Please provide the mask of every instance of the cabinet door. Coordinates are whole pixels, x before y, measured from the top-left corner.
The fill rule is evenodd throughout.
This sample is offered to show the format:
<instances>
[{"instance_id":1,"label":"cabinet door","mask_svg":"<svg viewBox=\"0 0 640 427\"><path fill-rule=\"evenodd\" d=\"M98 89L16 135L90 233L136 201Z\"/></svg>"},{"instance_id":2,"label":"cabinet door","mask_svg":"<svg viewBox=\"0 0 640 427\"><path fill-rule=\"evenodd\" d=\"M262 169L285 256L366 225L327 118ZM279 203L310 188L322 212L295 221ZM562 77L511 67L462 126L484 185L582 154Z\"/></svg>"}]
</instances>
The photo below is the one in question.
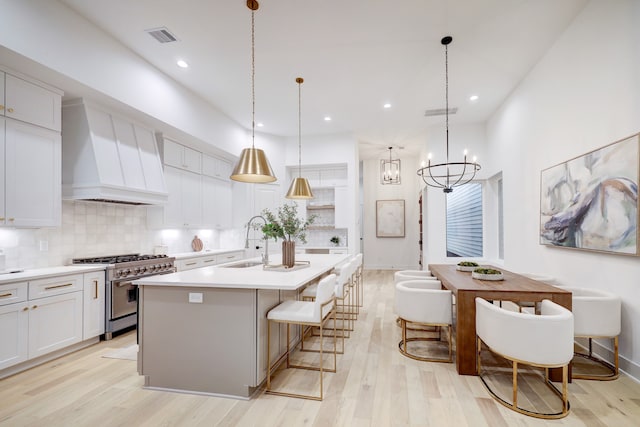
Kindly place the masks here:
<instances>
[{"instance_id":1,"label":"cabinet door","mask_svg":"<svg viewBox=\"0 0 640 427\"><path fill-rule=\"evenodd\" d=\"M231 183L208 177L203 175L203 220L206 224L218 229L231 228L232 218L232 196Z\"/></svg>"},{"instance_id":2,"label":"cabinet door","mask_svg":"<svg viewBox=\"0 0 640 427\"><path fill-rule=\"evenodd\" d=\"M349 228L349 203L347 191L347 187L335 187L335 228Z\"/></svg>"},{"instance_id":3,"label":"cabinet door","mask_svg":"<svg viewBox=\"0 0 640 427\"><path fill-rule=\"evenodd\" d=\"M0 306L0 346L0 370L13 365L27 360L28 354L27 339L28 341L28 325L29 315L27 302L19 303Z\"/></svg>"},{"instance_id":4,"label":"cabinet door","mask_svg":"<svg viewBox=\"0 0 640 427\"><path fill-rule=\"evenodd\" d=\"M268 325L267 314L271 309L279 304L280 300L280 292L277 290L257 290L257 345L256 374L257 376L255 385L259 385L262 381L266 379L267 369L267 329ZM283 354L286 347L286 342L284 348L280 340L282 325L274 322L271 325L270 350L270 359L272 364ZM283 337L286 339L286 329L284 329ZM294 331L298 328L292 328Z\"/></svg>"},{"instance_id":5,"label":"cabinet door","mask_svg":"<svg viewBox=\"0 0 640 427\"><path fill-rule=\"evenodd\" d=\"M8 74L6 74L5 85L5 102L6 116L15 119L61 132L61 96L56 93L37 85Z\"/></svg>"},{"instance_id":6,"label":"cabinet door","mask_svg":"<svg viewBox=\"0 0 640 427\"><path fill-rule=\"evenodd\" d=\"M202 168L201 167L201 161L202 154L197 151L187 147L183 147L183 168L192 172L197 173L201 173Z\"/></svg>"},{"instance_id":7,"label":"cabinet door","mask_svg":"<svg viewBox=\"0 0 640 427\"><path fill-rule=\"evenodd\" d=\"M30 302L29 318L28 351L29 358L35 358L81 341L83 329L83 292L75 292L31 301Z\"/></svg>"},{"instance_id":8,"label":"cabinet door","mask_svg":"<svg viewBox=\"0 0 640 427\"><path fill-rule=\"evenodd\" d=\"M83 310L83 340L99 336L105 332L105 271L96 271L98 272L84 273Z\"/></svg>"},{"instance_id":9,"label":"cabinet door","mask_svg":"<svg viewBox=\"0 0 640 427\"><path fill-rule=\"evenodd\" d=\"M183 146L169 139L164 138L163 145L164 151L164 164L179 168L183 168L182 164Z\"/></svg>"},{"instance_id":10,"label":"cabinet door","mask_svg":"<svg viewBox=\"0 0 640 427\"><path fill-rule=\"evenodd\" d=\"M182 192L182 212L185 227L196 227L202 225L202 199L201 188L202 186L201 175L182 170L181 194Z\"/></svg>"},{"instance_id":11,"label":"cabinet door","mask_svg":"<svg viewBox=\"0 0 640 427\"><path fill-rule=\"evenodd\" d=\"M5 172L5 201L6 225L19 226L59 226L61 215L61 133L11 120L6 120L5 145Z\"/></svg>"},{"instance_id":12,"label":"cabinet door","mask_svg":"<svg viewBox=\"0 0 640 427\"><path fill-rule=\"evenodd\" d=\"M183 227L182 212L182 196L181 179L182 172L178 169L169 166L165 166L164 173L165 182L168 194L168 203L159 209L164 209L164 226L173 227Z\"/></svg>"},{"instance_id":13,"label":"cabinet door","mask_svg":"<svg viewBox=\"0 0 640 427\"><path fill-rule=\"evenodd\" d=\"M6 219L5 190L6 169L5 166L6 162L5 161L6 144L5 133L5 124L6 120L0 116L0 167L2 167L4 171L0 171L0 225L3 225L7 223Z\"/></svg>"},{"instance_id":14,"label":"cabinet door","mask_svg":"<svg viewBox=\"0 0 640 427\"><path fill-rule=\"evenodd\" d=\"M0 116L4 116L6 111L5 104L5 84L4 86L5 78L5 73L1 71L0 72Z\"/></svg>"}]
</instances>

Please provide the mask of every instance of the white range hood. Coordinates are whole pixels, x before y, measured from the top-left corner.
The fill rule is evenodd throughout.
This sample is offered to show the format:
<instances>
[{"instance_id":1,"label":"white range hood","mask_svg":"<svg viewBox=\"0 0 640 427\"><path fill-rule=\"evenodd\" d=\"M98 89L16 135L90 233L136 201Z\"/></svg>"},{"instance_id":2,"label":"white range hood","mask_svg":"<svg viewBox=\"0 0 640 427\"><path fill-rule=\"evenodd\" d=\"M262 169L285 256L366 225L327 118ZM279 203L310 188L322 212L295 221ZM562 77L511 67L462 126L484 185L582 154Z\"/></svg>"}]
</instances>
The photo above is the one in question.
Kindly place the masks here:
<instances>
[{"instance_id":1,"label":"white range hood","mask_svg":"<svg viewBox=\"0 0 640 427\"><path fill-rule=\"evenodd\" d=\"M165 185L162 166L153 130L82 100L78 99L63 104L62 119L62 193L63 199L102 201L131 204L163 204L167 202L168 196Z\"/></svg>"}]
</instances>

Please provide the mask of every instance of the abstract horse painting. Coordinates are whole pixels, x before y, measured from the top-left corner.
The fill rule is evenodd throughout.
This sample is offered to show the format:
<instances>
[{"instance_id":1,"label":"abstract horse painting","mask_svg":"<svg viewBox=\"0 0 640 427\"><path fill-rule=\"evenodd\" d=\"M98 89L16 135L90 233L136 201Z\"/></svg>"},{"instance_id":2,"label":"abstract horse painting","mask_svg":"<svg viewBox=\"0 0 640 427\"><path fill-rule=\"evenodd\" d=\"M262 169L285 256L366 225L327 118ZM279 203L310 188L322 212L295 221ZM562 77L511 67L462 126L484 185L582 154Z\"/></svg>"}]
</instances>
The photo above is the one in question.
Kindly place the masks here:
<instances>
[{"instance_id":1,"label":"abstract horse painting","mask_svg":"<svg viewBox=\"0 0 640 427\"><path fill-rule=\"evenodd\" d=\"M638 251L638 213L639 149L640 133L541 171L540 232L540 243L549 245L630 255L640 255Z\"/></svg>"}]
</instances>

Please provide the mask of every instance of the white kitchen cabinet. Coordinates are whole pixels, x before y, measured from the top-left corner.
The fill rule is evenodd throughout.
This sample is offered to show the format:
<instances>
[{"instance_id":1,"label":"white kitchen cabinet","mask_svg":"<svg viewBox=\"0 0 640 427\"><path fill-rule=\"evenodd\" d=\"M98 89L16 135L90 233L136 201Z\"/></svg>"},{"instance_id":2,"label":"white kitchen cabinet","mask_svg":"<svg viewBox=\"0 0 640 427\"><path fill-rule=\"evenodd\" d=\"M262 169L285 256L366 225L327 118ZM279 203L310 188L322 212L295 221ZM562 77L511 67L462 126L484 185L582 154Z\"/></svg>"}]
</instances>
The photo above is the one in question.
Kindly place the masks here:
<instances>
[{"instance_id":1,"label":"white kitchen cabinet","mask_svg":"<svg viewBox=\"0 0 640 427\"><path fill-rule=\"evenodd\" d=\"M168 138L163 137L164 157L164 164L196 173L201 173L202 169L202 153L178 143Z\"/></svg>"},{"instance_id":2,"label":"white kitchen cabinet","mask_svg":"<svg viewBox=\"0 0 640 427\"><path fill-rule=\"evenodd\" d=\"M3 113L6 117L32 124L59 132L61 131L61 92L46 88L42 85L37 84L7 73L0 73L0 83L3 87L3 91L0 91L0 105L4 106Z\"/></svg>"},{"instance_id":3,"label":"white kitchen cabinet","mask_svg":"<svg viewBox=\"0 0 640 427\"><path fill-rule=\"evenodd\" d=\"M345 186L340 186L334 188L335 222L335 228L349 228L349 203L347 187Z\"/></svg>"},{"instance_id":4,"label":"white kitchen cabinet","mask_svg":"<svg viewBox=\"0 0 640 427\"><path fill-rule=\"evenodd\" d=\"M244 251L235 251L232 252L212 254L202 253L198 253L191 257L184 257L175 261L175 264L177 271L183 271L220 264L242 259L244 258Z\"/></svg>"},{"instance_id":5,"label":"white kitchen cabinet","mask_svg":"<svg viewBox=\"0 0 640 427\"><path fill-rule=\"evenodd\" d=\"M198 227L202 225L202 199L201 190L202 186L201 175L169 166L165 166L165 182L169 196L167 205L160 207L152 207L147 210L150 216L151 225L170 227Z\"/></svg>"},{"instance_id":6,"label":"white kitchen cabinet","mask_svg":"<svg viewBox=\"0 0 640 427\"><path fill-rule=\"evenodd\" d=\"M228 161L224 159L219 158L205 154L202 154L202 174L208 176L220 179L226 181L230 181L230 175L232 171L232 164Z\"/></svg>"},{"instance_id":7,"label":"white kitchen cabinet","mask_svg":"<svg viewBox=\"0 0 640 427\"><path fill-rule=\"evenodd\" d=\"M84 289L83 296L83 331L82 338L85 340L101 335L105 332L105 271L95 271L97 272L85 273L83 276Z\"/></svg>"},{"instance_id":8,"label":"white kitchen cabinet","mask_svg":"<svg viewBox=\"0 0 640 427\"><path fill-rule=\"evenodd\" d=\"M1 163L4 169L0 174L0 197L0 225L32 227L47 226L59 226L61 221L61 133L13 120L0 119L0 129L3 158Z\"/></svg>"},{"instance_id":9,"label":"white kitchen cabinet","mask_svg":"<svg viewBox=\"0 0 640 427\"><path fill-rule=\"evenodd\" d=\"M28 359L28 323L27 282L17 282L0 286L0 338L0 370Z\"/></svg>"},{"instance_id":10,"label":"white kitchen cabinet","mask_svg":"<svg viewBox=\"0 0 640 427\"><path fill-rule=\"evenodd\" d=\"M29 358L34 358L82 341L83 323L83 291L78 291L29 301L28 340L28 352Z\"/></svg>"},{"instance_id":11,"label":"white kitchen cabinet","mask_svg":"<svg viewBox=\"0 0 640 427\"><path fill-rule=\"evenodd\" d=\"M203 226L206 226L218 229L231 228L232 224L232 192L231 183L207 176L202 175L202 202L203 212L202 216Z\"/></svg>"}]
</instances>

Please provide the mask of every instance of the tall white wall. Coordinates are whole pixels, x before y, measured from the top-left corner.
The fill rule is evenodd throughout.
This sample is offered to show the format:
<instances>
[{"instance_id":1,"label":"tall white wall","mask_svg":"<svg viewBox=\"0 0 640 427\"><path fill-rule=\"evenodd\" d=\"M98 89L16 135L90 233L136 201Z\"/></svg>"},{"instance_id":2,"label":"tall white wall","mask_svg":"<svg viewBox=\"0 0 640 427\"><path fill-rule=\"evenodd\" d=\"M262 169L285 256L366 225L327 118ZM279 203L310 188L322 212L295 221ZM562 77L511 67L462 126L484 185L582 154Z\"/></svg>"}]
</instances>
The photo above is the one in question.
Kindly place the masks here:
<instances>
[{"instance_id":1,"label":"tall white wall","mask_svg":"<svg viewBox=\"0 0 640 427\"><path fill-rule=\"evenodd\" d=\"M539 245L540 171L640 131L640 2L631 0L612 1L592 1L568 28L487 124L487 135L491 157L483 165L490 174L502 171L504 182L505 266L508 270L537 272L557 277L561 283L573 286L604 289L622 296L622 333L620 339L621 368L640 379L640 258L587 252ZM610 347L610 343L603 341L603 345Z\"/></svg>"},{"instance_id":2,"label":"tall white wall","mask_svg":"<svg viewBox=\"0 0 640 427\"><path fill-rule=\"evenodd\" d=\"M418 202L420 190L420 184L416 173L419 163L415 156L400 157L401 165L401 183L397 185L381 185L380 180L380 161L383 156L379 158L363 160L363 218L364 264L366 269L417 269L419 265L419 207ZM376 200L405 200L405 237L376 237Z\"/></svg>"}]
</instances>

